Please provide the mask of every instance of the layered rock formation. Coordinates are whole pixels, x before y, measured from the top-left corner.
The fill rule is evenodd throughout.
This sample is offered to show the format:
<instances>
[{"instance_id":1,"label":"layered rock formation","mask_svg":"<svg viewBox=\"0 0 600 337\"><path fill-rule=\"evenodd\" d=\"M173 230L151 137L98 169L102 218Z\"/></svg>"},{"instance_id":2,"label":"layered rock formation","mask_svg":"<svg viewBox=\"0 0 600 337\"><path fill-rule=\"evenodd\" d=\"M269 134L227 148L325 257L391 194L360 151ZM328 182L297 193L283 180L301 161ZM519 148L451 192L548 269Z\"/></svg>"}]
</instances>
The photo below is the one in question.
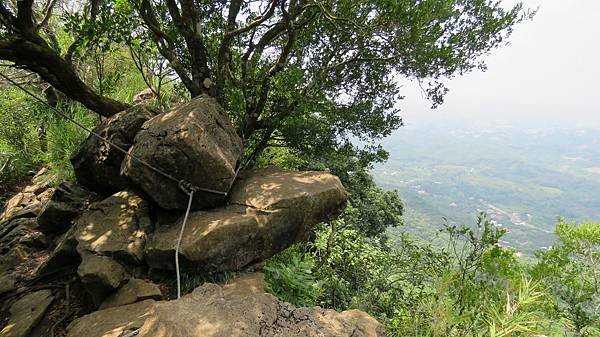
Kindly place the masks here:
<instances>
[{"instance_id":1,"label":"layered rock formation","mask_svg":"<svg viewBox=\"0 0 600 337\"><path fill-rule=\"evenodd\" d=\"M49 241L45 234L39 230L37 219L45 204L53 193L52 182L54 178L45 174L47 170L43 169L33 177L32 184L24 188L9 199L4 210L0 215L0 295L16 291L18 281L17 272L36 262L37 256L49 245Z\"/></svg>"},{"instance_id":2,"label":"layered rock formation","mask_svg":"<svg viewBox=\"0 0 600 337\"><path fill-rule=\"evenodd\" d=\"M327 336L332 337L376 337L385 336L385 330L377 321L365 313L354 310L338 313L333 310L326 310L319 308L299 308L279 300L275 297L260 290L262 286L246 279L242 286L250 291L229 292L226 297L222 287L215 284L205 284L179 300L167 301L157 301L149 300L129 305L98 311L74 321L68 328L68 337L85 336L89 337L120 336L127 333L137 332L137 337L228 337L232 336L249 337ZM261 281L260 277L249 280ZM239 291L243 287L236 287Z\"/></svg>"}]
</instances>

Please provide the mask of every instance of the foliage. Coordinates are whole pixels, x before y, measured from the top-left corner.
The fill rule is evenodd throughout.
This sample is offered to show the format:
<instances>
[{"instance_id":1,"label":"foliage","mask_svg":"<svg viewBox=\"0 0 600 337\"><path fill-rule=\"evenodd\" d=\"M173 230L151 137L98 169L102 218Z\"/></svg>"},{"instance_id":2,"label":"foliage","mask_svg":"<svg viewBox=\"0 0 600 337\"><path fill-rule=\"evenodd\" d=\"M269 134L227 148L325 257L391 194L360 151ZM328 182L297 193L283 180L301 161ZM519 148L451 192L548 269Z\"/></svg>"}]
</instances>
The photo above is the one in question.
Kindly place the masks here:
<instances>
[{"instance_id":1,"label":"foliage","mask_svg":"<svg viewBox=\"0 0 600 337\"><path fill-rule=\"evenodd\" d=\"M321 290L320 285L316 280L312 272L314 265L314 260L308 255L300 251L299 244L289 248L286 252L275 259L268 261L264 268L267 287L267 291L271 292L287 302L301 306L313 306L317 304L316 301L320 294Z\"/></svg>"},{"instance_id":2,"label":"foliage","mask_svg":"<svg viewBox=\"0 0 600 337\"><path fill-rule=\"evenodd\" d=\"M0 125L0 167L0 202L8 193L12 192L12 188L23 181L30 171L34 170L41 160L38 131L45 114L41 107L15 88L5 88L0 91Z\"/></svg>"},{"instance_id":3,"label":"foliage","mask_svg":"<svg viewBox=\"0 0 600 337\"><path fill-rule=\"evenodd\" d=\"M181 271L181 290L182 294L187 294L192 292L193 290L207 282L214 283L223 283L234 278L237 274L234 272L200 272L192 270L187 270L185 269ZM163 283L170 285L170 289L177 289L176 279L170 274L159 277Z\"/></svg>"},{"instance_id":4,"label":"foliage","mask_svg":"<svg viewBox=\"0 0 600 337\"><path fill-rule=\"evenodd\" d=\"M572 325L572 329L582 336L589 336L600 335L600 290L599 286L600 264L598 260L600 256L600 224L588 222L577 225L568 223L563 219L559 219L556 229L557 241L550 249L537 252L538 263L533 267L532 274L543 281L550 290L553 297L552 312L558 318Z\"/></svg>"},{"instance_id":5,"label":"foliage","mask_svg":"<svg viewBox=\"0 0 600 337\"><path fill-rule=\"evenodd\" d=\"M87 137L87 133L68 121L52 112L48 107L34 100L18 88L5 88L0 93L0 108L3 112L0 116L0 167L4 168L0 172L0 195L5 196L11 193L16 186L24 181L35 172L38 167L43 165L49 167L52 174L56 175L59 180L72 179L73 173L69 158L79 144ZM97 117L71 102L65 101L60 101L57 107L66 114L84 125L91 127L97 122Z\"/></svg>"},{"instance_id":6,"label":"foliage","mask_svg":"<svg viewBox=\"0 0 600 337\"><path fill-rule=\"evenodd\" d=\"M288 286L284 278L266 280L276 284L274 293L288 301L295 302L295 295L324 307L342 310L354 308L366 311L387 325L390 336L534 336L550 330L552 316L547 313L547 303L550 298L545 284L528 273L526 265L519 261L512 250L497 245L504 234L484 214L480 214L474 227L448 225L443 234L447 244L443 249L414 240L408 235L403 235L394 244L363 236L351 222L357 218L346 214L338 220L318 227L313 241L302 246L298 245L274 258L276 269L288 271L294 284ZM297 266L302 265L302 261L314 266L303 291L311 290L307 285L316 285L313 297L304 292L298 292L300 278Z\"/></svg>"},{"instance_id":7,"label":"foliage","mask_svg":"<svg viewBox=\"0 0 600 337\"><path fill-rule=\"evenodd\" d=\"M534 283L522 275L520 284L516 294L506 293L506 299L495 303L491 303L486 313L486 320L488 327L488 331L487 335L491 337L518 336L535 333L541 320L541 313L537 311L537 307L543 299L545 295L541 289L539 283Z\"/></svg>"},{"instance_id":8,"label":"foliage","mask_svg":"<svg viewBox=\"0 0 600 337\"><path fill-rule=\"evenodd\" d=\"M48 142L47 151L43 152L44 162L60 180L73 180L74 176L73 169L71 165L70 158L77 148L88 136L87 132L64 118L52 112L47 121L47 138ZM86 127L91 128L98 122L97 116L91 114L87 111L79 106L68 102L64 102L58 106L60 110L64 113Z\"/></svg>"}]
</instances>

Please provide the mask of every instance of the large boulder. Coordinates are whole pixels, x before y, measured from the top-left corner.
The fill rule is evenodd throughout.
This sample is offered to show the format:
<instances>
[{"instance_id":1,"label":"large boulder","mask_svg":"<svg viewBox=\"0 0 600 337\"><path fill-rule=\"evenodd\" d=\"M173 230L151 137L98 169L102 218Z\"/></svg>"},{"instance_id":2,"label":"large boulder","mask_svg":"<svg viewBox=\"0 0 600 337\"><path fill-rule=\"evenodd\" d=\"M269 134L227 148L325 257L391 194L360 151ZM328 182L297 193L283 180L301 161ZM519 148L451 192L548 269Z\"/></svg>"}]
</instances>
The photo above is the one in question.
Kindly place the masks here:
<instances>
[{"instance_id":1,"label":"large boulder","mask_svg":"<svg viewBox=\"0 0 600 337\"><path fill-rule=\"evenodd\" d=\"M344 188L337 177L325 172L296 172L273 168L267 168L246 173L241 176L232 191L230 205L216 210L193 212L189 216L180 249L183 264L189 268L207 271L237 270L252 263L261 261L268 258L299 240L304 239L312 226L337 214L345 206L346 196ZM146 247L146 262L152 267L160 269L174 269L174 247L181 225L182 217L175 221L159 219L156 230L149 238Z\"/></svg>"},{"instance_id":2,"label":"large boulder","mask_svg":"<svg viewBox=\"0 0 600 337\"><path fill-rule=\"evenodd\" d=\"M78 148L72 156L71 161L78 182L83 186L101 194L110 195L126 187L128 183L127 179L120 174L120 166L126 155L102 140L91 134ZM135 137L143 123L155 116L158 112L145 105L137 105L116 114L105 120L92 130L98 134L127 151L130 147Z\"/></svg>"},{"instance_id":3,"label":"large boulder","mask_svg":"<svg viewBox=\"0 0 600 337\"><path fill-rule=\"evenodd\" d=\"M148 203L133 192L121 191L101 201L91 204L75 221L75 232L74 236L78 243L77 248L78 252L92 252L93 254L111 256L126 263L139 264L143 259L143 251L146 240L147 232L151 230L152 224L149 214Z\"/></svg>"},{"instance_id":4,"label":"large boulder","mask_svg":"<svg viewBox=\"0 0 600 337\"><path fill-rule=\"evenodd\" d=\"M94 196L93 193L75 184L68 182L63 182L55 189L50 198L41 211L37 219L40 231L49 234L62 234L69 230L72 224L72 220L76 218Z\"/></svg>"},{"instance_id":5,"label":"large boulder","mask_svg":"<svg viewBox=\"0 0 600 337\"><path fill-rule=\"evenodd\" d=\"M228 191L235 177L236 168L243 152L242 141L231 124L228 116L215 99L205 95L202 95L171 111L159 115L146 122L136 137L129 153L177 179L182 179L200 188L226 192ZM162 208L172 210L180 210L187 208L188 196L179 187L177 182L165 177L128 155L123 163L122 172ZM195 194L193 205L194 209L212 208L223 203L225 198L223 195L200 191Z\"/></svg>"},{"instance_id":6,"label":"large boulder","mask_svg":"<svg viewBox=\"0 0 600 337\"><path fill-rule=\"evenodd\" d=\"M224 299L228 299L241 298L252 295L257 294L265 293L265 275L260 272L254 272L240 275L234 279L226 281L224 284L220 284L223 290Z\"/></svg>"},{"instance_id":7,"label":"large boulder","mask_svg":"<svg viewBox=\"0 0 600 337\"><path fill-rule=\"evenodd\" d=\"M137 332L137 337L286 337L290 336L315 337L385 337L385 328L366 313L354 310L338 313L333 310L325 310L318 307L310 308L299 308L279 300L271 294L257 293L239 297L225 298L222 288L214 284L206 284L178 300L157 302L150 300L129 305L98 311L78 319L71 323L68 328L67 337L83 336L90 337L121 336L127 333Z\"/></svg>"},{"instance_id":8,"label":"large boulder","mask_svg":"<svg viewBox=\"0 0 600 337\"><path fill-rule=\"evenodd\" d=\"M26 295L14 303L10 309L10 318L7 324L0 332L0 337L27 337L29 333L41 320L46 310L54 299L51 290L40 290Z\"/></svg>"}]
</instances>

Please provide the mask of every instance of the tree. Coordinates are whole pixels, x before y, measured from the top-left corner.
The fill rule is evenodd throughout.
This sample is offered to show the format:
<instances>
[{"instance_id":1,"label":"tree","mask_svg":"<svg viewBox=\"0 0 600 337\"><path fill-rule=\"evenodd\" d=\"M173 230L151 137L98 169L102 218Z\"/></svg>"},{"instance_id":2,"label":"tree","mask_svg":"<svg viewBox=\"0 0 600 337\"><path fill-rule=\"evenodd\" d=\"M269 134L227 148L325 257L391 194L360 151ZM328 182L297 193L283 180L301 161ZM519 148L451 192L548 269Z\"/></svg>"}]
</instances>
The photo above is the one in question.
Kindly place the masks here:
<instances>
[{"instance_id":1,"label":"tree","mask_svg":"<svg viewBox=\"0 0 600 337\"><path fill-rule=\"evenodd\" d=\"M557 240L550 249L537 252L538 262L533 268L532 275L544 281L545 285L550 289L554 298L554 309L559 318L566 318L571 324L576 336L594 336L600 333L600 327L599 323L600 313L600 224L590 222L579 224L571 224L560 218L556 228Z\"/></svg>"},{"instance_id":2,"label":"tree","mask_svg":"<svg viewBox=\"0 0 600 337\"><path fill-rule=\"evenodd\" d=\"M385 158L385 152L375 146L367 146L359 151L352 144L351 139L370 141L387 135L402 124L395 104L400 98L401 80L408 79L420 81L434 105L440 104L446 91L442 81L477 68L485 68L480 57L503 44L515 25L533 15L520 4L507 8L492 0L361 0L345 1L323 0L232 0L228 1L184 0L98 0L67 2L72 10L58 9L57 21L79 20L79 24L71 26L75 32L71 46L61 53L50 29L45 29L53 16L58 0L40 4L32 0L18 1L0 0L0 58L35 73L69 97L101 115L110 116L127 106L95 92L78 76L71 60L78 47L99 41L132 44L141 40L153 43L192 97L201 94L214 95L225 107L245 142L249 157L254 158L271 145L286 146L307 157L326 157L336 152L352 156L369 156L369 162Z\"/></svg>"},{"instance_id":3,"label":"tree","mask_svg":"<svg viewBox=\"0 0 600 337\"><path fill-rule=\"evenodd\" d=\"M14 1L2 1L0 3L0 59L13 62L16 67L21 67L38 74L43 79L72 99L82 103L86 107L104 116L109 116L125 109L128 105L100 95L92 90L77 74L71 63L68 51L65 57L61 57L56 39L51 30L46 28L57 0L49 0L47 4L34 6L34 0ZM92 10L92 16L98 14Z\"/></svg>"}]
</instances>

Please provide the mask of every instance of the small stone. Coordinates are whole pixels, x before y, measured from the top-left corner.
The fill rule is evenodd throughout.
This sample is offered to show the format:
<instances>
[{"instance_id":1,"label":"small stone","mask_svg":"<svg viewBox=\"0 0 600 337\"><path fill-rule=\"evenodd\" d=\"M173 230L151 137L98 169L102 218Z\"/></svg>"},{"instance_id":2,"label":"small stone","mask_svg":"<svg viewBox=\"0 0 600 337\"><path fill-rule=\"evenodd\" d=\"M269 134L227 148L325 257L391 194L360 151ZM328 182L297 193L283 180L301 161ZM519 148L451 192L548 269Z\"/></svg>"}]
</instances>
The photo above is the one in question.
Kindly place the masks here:
<instances>
[{"instance_id":1,"label":"small stone","mask_svg":"<svg viewBox=\"0 0 600 337\"><path fill-rule=\"evenodd\" d=\"M93 196L93 194L77 185L69 182L64 182L55 189L50 199L45 205L37 219L40 230L45 233L52 234L61 234L66 232L72 225L72 221L80 212Z\"/></svg>"},{"instance_id":2,"label":"small stone","mask_svg":"<svg viewBox=\"0 0 600 337\"><path fill-rule=\"evenodd\" d=\"M123 266L111 258L106 256L100 256L87 252L80 253L82 261L77 271L78 274L87 291L91 296L95 304L98 305L111 293L118 288L130 278L127 272Z\"/></svg>"},{"instance_id":3,"label":"small stone","mask_svg":"<svg viewBox=\"0 0 600 337\"><path fill-rule=\"evenodd\" d=\"M0 276L0 295L12 291L16 289L16 285L15 287L16 280L14 276L10 274L5 274Z\"/></svg>"},{"instance_id":4,"label":"small stone","mask_svg":"<svg viewBox=\"0 0 600 337\"><path fill-rule=\"evenodd\" d=\"M157 285L140 279L130 279L127 283L120 288L117 292L106 299L101 305L99 309L101 310L107 308L121 306L150 299L160 300L162 297L162 293Z\"/></svg>"},{"instance_id":5,"label":"small stone","mask_svg":"<svg viewBox=\"0 0 600 337\"><path fill-rule=\"evenodd\" d=\"M133 100L134 104L138 104L144 102L144 103L152 100L156 98L156 94L150 88L146 88L138 93L133 97Z\"/></svg>"},{"instance_id":6,"label":"small stone","mask_svg":"<svg viewBox=\"0 0 600 337\"><path fill-rule=\"evenodd\" d=\"M41 290L27 295L17 301L11 306L10 311L11 316L8 323L0 332L0 337L26 337L29 333L41 320L46 310L54 299L51 290Z\"/></svg>"}]
</instances>

